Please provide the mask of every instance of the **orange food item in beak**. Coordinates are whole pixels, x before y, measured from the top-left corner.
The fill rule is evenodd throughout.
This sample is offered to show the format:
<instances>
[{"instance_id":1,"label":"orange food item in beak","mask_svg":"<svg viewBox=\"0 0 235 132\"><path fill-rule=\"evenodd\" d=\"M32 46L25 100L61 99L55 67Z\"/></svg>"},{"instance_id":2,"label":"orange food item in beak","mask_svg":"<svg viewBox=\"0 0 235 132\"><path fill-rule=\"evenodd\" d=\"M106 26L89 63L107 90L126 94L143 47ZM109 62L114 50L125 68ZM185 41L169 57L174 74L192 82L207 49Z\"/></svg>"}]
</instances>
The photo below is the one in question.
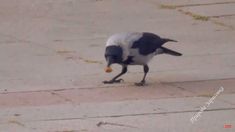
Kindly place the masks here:
<instances>
[{"instance_id":1,"label":"orange food item in beak","mask_svg":"<svg viewBox=\"0 0 235 132\"><path fill-rule=\"evenodd\" d=\"M105 72L109 73L112 72L112 68L110 67L106 67Z\"/></svg>"}]
</instances>

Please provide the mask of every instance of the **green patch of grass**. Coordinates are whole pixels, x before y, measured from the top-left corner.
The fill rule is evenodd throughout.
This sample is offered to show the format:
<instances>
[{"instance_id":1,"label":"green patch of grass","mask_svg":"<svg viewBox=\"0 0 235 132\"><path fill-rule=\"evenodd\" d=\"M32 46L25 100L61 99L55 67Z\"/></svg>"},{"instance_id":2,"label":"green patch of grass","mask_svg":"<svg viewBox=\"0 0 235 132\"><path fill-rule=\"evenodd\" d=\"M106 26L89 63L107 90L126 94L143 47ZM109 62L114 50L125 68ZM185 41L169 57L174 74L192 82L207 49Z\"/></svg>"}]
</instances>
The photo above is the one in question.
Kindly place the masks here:
<instances>
[{"instance_id":1,"label":"green patch of grass","mask_svg":"<svg viewBox=\"0 0 235 132\"><path fill-rule=\"evenodd\" d=\"M87 63L92 64L96 63L97 64L104 64L100 61L99 61L87 59L80 57L79 58L79 59Z\"/></svg>"},{"instance_id":2,"label":"green patch of grass","mask_svg":"<svg viewBox=\"0 0 235 132\"><path fill-rule=\"evenodd\" d=\"M196 20L207 21L209 20L209 17L208 16L204 16L197 14L187 11L185 11L181 9L178 10L178 11L186 15L190 16L194 19Z\"/></svg>"},{"instance_id":3,"label":"green patch of grass","mask_svg":"<svg viewBox=\"0 0 235 132\"><path fill-rule=\"evenodd\" d=\"M195 14L191 12L182 10L183 9L178 9L178 11L186 15L190 16L194 19L196 20L207 21L209 20L209 17L208 16L204 16L197 14ZM180 7L182 6L172 5L161 4L160 7L160 8L165 9L175 9L179 7Z\"/></svg>"},{"instance_id":4,"label":"green patch of grass","mask_svg":"<svg viewBox=\"0 0 235 132\"><path fill-rule=\"evenodd\" d=\"M72 51L64 49L60 49L55 52L58 54L64 54L75 53L75 51Z\"/></svg>"},{"instance_id":5,"label":"green patch of grass","mask_svg":"<svg viewBox=\"0 0 235 132\"><path fill-rule=\"evenodd\" d=\"M209 17L208 16L204 16L196 14L193 14L192 16L195 20L208 21L209 19Z\"/></svg>"},{"instance_id":6,"label":"green patch of grass","mask_svg":"<svg viewBox=\"0 0 235 132\"><path fill-rule=\"evenodd\" d=\"M26 126L22 123L16 120L9 120L8 123L10 123L18 125L23 127Z\"/></svg>"},{"instance_id":7,"label":"green patch of grass","mask_svg":"<svg viewBox=\"0 0 235 132\"><path fill-rule=\"evenodd\" d=\"M160 8L165 9L176 9L178 7L175 5L168 5L162 4L161 3Z\"/></svg>"}]
</instances>

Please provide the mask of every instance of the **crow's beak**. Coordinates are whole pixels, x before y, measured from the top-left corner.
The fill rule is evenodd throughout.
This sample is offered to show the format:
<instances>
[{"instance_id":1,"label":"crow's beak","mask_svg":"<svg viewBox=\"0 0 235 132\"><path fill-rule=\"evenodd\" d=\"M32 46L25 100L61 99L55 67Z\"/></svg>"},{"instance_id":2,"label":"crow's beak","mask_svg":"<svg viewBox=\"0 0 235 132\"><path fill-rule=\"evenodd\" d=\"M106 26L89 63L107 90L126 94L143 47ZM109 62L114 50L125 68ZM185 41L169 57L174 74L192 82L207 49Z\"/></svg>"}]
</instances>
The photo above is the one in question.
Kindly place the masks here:
<instances>
[{"instance_id":1,"label":"crow's beak","mask_svg":"<svg viewBox=\"0 0 235 132\"><path fill-rule=\"evenodd\" d=\"M114 62L113 58L111 57L107 57L107 67L105 68L105 72L109 73L112 72L112 68L110 67Z\"/></svg>"}]
</instances>

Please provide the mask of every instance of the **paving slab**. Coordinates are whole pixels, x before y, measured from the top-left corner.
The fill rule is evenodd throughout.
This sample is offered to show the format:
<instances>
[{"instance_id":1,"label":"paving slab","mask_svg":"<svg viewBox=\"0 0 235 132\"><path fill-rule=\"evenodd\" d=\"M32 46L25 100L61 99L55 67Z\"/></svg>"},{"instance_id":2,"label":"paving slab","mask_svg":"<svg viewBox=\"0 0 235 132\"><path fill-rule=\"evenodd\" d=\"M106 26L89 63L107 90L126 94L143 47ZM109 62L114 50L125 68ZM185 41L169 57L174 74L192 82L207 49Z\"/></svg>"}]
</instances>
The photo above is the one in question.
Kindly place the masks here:
<instances>
[{"instance_id":1,"label":"paving slab","mask_svg":"<svg viewBox=\"0 0 235 132\"><path fill-rule=\"evenodd\" d=\"M53 131L62 130L93 131L108 131L106 132L112 131L116 132L120 131L129 132L141 132L145 131L154 132L157 130L162 130L160 131L166 132L173 131L171 132L185 131L189 131L196 132L200 131L204 132L211 131L219 132L224 131L233 132L234 128L229 129L224 128L224 124L234 124L234 120L229 117L235 112L233 111L225 111L228 113L217 111L209 113L205 112L197 123L191 124L188 119L191 117L192 113L188 113L178 114L180 113L165 115L155 115L136 117L107 118L93 119L85 120L74 120L69 122L72 123L67 126L63 125L68 121L61 121L39 122L35 123L33 122L27 125L26 124L26 128L34 128L34 130L42 130L46 131L50 130ZM106 125L102 125L101 127L97 127L97 123L103 122L111 123ZM56 128L50 127L55 125L55 126L60 126ZM174 119L179 119L175 121ZM180 123L178 120L182 120L180 121ZM14 130L14 126L12 129Z\"/></svg>"},{"instance_id":2,"label":"paving slab","mask_svg":"<svg viewBox=\"0 0 235 132\"><path fill-rule=\"evenodd\" d=\"M179 91L179 89L174 87L175 86L165 85L160 84L158 85L154 85L143 88L141 88L130 86L122 86L110 87L90 88L78 89L80 88L72 89L64 89L51 91L23 92L12 92L8 93L0 94L0 108L19 106L39 106L57 104L64 103L68 103L77 104L87 102L105 102L120 101L129 100L150 99L163 98L172 97L176 97L193 96L190 92L184 91Z\"/></svg>"},{"instance_id":3,"label":"paving slab","mask_svg":"<svg viewBox=\"0 0 235 132\"><path fill-rule=\"evenodd\" d=\"M111 117L109 118L115 117L130 116L147 115L154 114L152 115L159 114L193 112L195 113L209 101L211 97L185 97L183 98L171 98L159 99L137 100L118 101L112 102L91 102L89 103L85 102L78 104L55 105L45 106L35 106L33 107L23 106L15 108L1 108L0 112L1 116L1 123L7 123L9 119L14 119L25 122L36 121L62 120L94 118ZM210 104L206 110L213 111L213 110L234 109L235 106L229 102L225 102L225 100L228 100L229 95L219 95L220 98L215 98L215 100ZM234 96L234 94L231 94L230 97Z\"/></svg>"},{"instance_id":4,"label":"paving slab","mask_svg":"<svg viewBox=\"0 0 235 132\"><path fill-rule=\"evenodd\" d=\"M81 104L77 106L66 105L64 106L38 107L27 107L15 109L1 109L1 123L0 125L3 130L11 130L18 129L22 131L27 130L55 131L70 130L102 131L103 129L109 131L125 130L128 131L141 131L145 130L152 131L158 129L164 131L169 131L180 130L185 131L189 130L196 131L200 130L204 131L213 130L217 131L217 129L222 130L225 124L234 124L234 119L230 116L234 114L234 105L217 100L205 111L201 115L197 122L193 124L190 121L191 117L196 114L209 98L201 97L195 98L168 99L141 101L131 101L111 103L87 104ZM108 122L112 124L103 124L99 127L96 126L100 122Z\"/></svg>"},{"instance_id":5,"label":"paving slab","mask_svg":"<svg viewBox=\"0 0 235 132\"><path fill-rule=\"evenodd\" d=\"M22 92L6 92L0 94L0 108L16 107L17 106L21 107L26 106L40 106L49 105L64 104L62 103L69 104L76 104L92 102L112 102L130 100L140 100L157 99L168 98L191 97L212 97L221 87L225 88L222 94L230 94L235 93L234 86L234 79L225 79L223 80L211 80L184 82L157 82L157 86L155 83L149 84L142 88L135 86L131 83L127 83L119 85L111 86L113 85L107 85L106 87L88 88L78 88L51 90L32 91Z\"/></svg>"},{"instance_id":6,"label":"paving slab","mask_svg":"<svg viewBox=\"0 0 235 132\"><path fill-rule=\"evenodd\" d=\"M179 43L170 43L165 46L182 52L184 56L180 58L165 56L156 57L150 65L150 79L156 82L161 81L169 82L227 78L231 78L235 75L232 71L234 63L230 60L234 58L234 51L233 40L235 39L233 34L221 27L208 22L199 22L174 10L168 10L157 8L158 3L154 4L147 2L130 0L124 3L117 1L64 1L60 1L29 2L29 0L24 0L20 5L16 2L12 3L5 0L2 5L2 18L0 30L1 42L1 59L5 61L1 65L1 93L6 90L10 92L34 90L34 91L52 89L79 88L101 86L103 80L110 78L119 72L118 68L114 74L108 75L103 72L105 61L103 55L105 42L109 35L117 32L130 31L147 31L154 32L162 36L173 38L179 41ZM127 77L127 82L138 81L141 76L142 67L138 68L133 68ZM132 79L133 73L138 72L138 78ZM217 70L222 66L224 70ZM87 11L86 6L91 8ZM129 5L127 9L124 5ZM157 71L161 71L158 73L153 73Z\"/></svg>"}]
</instances>

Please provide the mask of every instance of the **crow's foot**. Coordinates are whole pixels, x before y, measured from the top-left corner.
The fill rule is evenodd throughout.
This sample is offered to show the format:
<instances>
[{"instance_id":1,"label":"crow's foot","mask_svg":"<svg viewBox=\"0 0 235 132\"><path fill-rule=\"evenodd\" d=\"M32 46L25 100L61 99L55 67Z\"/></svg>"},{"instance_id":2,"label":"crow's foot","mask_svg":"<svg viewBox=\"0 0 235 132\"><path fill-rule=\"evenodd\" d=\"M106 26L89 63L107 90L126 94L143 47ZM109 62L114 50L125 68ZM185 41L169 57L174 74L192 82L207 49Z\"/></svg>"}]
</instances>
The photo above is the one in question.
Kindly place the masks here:
<instances>
[{"instance_id":1,"label":"crow's foot","mask_svg":"<svg viewBox=\"0 0 235 132\"><path fill-rule=\"evenodd\" d=\"M116 83L120 83L124 81L123 79L118 79L116 80L104 81L102 82L105 84L111 84Z\"/></svg>"}]
</instances>

